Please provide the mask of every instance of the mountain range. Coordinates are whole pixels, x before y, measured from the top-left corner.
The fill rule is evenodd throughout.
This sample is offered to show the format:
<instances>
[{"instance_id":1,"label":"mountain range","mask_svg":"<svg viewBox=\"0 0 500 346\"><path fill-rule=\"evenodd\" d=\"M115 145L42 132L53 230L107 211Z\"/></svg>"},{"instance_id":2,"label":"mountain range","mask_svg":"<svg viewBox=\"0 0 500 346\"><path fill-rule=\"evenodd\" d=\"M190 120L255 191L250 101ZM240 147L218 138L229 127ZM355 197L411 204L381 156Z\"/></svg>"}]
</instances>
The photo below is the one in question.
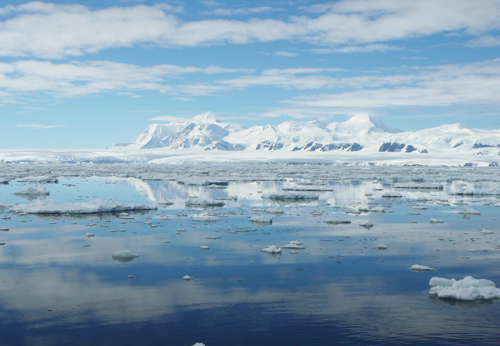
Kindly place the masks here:
<instances>
[{"instance_id":1,"label":"mountain range","mask_svg":"<svg viewBox=\"0 0 500 346\"><path fill-rule=\"evenodd\" d=\"M295 121L287 121L278 125L254 126L248 129L236 124L220 122L211 112L196 115L192 120L184 122L173 122L166 124L152 124L131 143L115 144L113 149L150 149L163 148L170 150L199 147L206 150L243 151L317 151L322 152L338 150L347 151L386 152L402 152L418 154L432 153L471 153L477 155L500 155L500 130L491 130L473 129L458 123L413 132L405 131L390 127L374 116L364 114L354 116L344 122L334 122L327 124L316 120L307 122Z\"/></svg>"}]
</instances>

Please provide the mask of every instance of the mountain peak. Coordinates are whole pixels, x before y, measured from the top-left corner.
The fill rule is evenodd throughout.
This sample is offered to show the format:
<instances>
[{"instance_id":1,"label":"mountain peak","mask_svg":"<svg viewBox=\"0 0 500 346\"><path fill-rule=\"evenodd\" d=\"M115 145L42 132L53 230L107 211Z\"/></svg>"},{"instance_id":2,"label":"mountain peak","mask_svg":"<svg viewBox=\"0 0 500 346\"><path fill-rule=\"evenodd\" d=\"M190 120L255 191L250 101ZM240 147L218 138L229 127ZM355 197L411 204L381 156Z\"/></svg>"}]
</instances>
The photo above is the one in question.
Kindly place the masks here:
<instances>
[{"instance_id":1,"label":"mountain peak","mask_svg":"<svg viewBox=\"0 0 500 346\"><path fill-rule=\"evenodd\" d=\"M210 112L206 112L208 113L203 113L198 115L193 118L193 121L199 123L207 123L209 124L216 123L218 122L214 114Z\"/></svg>"},{"instance_id":2,"label":"mountain peak","mask_svg":"<svg viewBox=\"0 0 500 346\"><path fill-rule=\"evenodd\" d=\"M355 127L359 127L370 128L370 133L374 129L382 130L383 132L394 133L403 132L396 128L390 127L385 124L380 120L376 117L368 114L359 114L353 116L348 120L344 123L351 125Z\"/></svg>"}]
</instances>

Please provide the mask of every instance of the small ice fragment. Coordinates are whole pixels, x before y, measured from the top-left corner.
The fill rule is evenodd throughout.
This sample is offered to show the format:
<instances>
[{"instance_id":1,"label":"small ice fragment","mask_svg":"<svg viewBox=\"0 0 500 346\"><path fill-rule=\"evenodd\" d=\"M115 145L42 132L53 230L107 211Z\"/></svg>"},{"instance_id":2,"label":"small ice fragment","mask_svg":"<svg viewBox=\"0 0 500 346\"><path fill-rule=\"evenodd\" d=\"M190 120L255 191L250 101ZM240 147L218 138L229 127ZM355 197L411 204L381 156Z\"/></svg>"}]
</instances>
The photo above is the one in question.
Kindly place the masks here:
<instances>
[{"instance_id":1,"label":"small ice fragment","mask_svg":"<svg viewBox=\"0 0 500 346\"><path fill-rule=\"evenodd\" d=\"M493 234L494 232L489 230L485 228L483 228L480 232L485 235L488 234Z\"/></svg>"},{"instance_id":2,"label":"small ice fragment","mask_svg":"<svg viewBox=\"0 0 500 346\"><path fill-rule=\"evenodd\" d=\"M134 278L134 275L128 275L128 278Z\"/></svg>"},{"instance_id":3,"label":"small ice fragment","mask_svg":"<svg viewBox=\"0 0 500 346\"><path fill-rule=\"evenodd\" d=\"M267 223L272 224L272 219L270 217L262 216L254 216L249 219L250 222L259 223Z\"/></svg>"},{"instance_id":4,"label":"small ice fragment","mask_svg":"<svg viewBox=\"0 0 500 346\"><path fill-rule=\"evenodd\" d=\"M2 246L6 244L5 242L0 242L0 246Z\"/></svg>"},{"instance_id":5,"label":"small ice fragment","mask_svg":"<svg viewBox=\"0 0 500 346\"><path fill-rule=\"evenodd\" d=\"M299 254L299 252L295 250L291 251L290 250L290 254Z\"/></svg>"},{"instance_id":6,"label":"small ice fragment","mask_svg":"<svg viewBox=\"0 0 500 346\"><path fill-rule=\"evenodd\" d=\"M220 237L212 236L207 236L206 239L220 239Z\"/></svg>"},{"instance_id":7,"label":"small ice fragment","mask_svg":"<svg viewBox=\"0 0 500 346\"><path fill-rule=\"evenodd\" d=\"M198 342L192 346L204 346L206 345L202 343L198 343Z\"/></svg>"},{"instance_id":8,"label":"small ice fragment","mask_svg":"<svg viewBox=\"0 0 500 346\"><path fill-rule=\"evenodd\" d=\"M434 268L433 268L426 266L415 264L410 267L411 270L419 272L430 271L434 271Z\"/></svg>"},{"instance_id":9,"label":"small ice fragment","mask_svg":"<svg viewBox=\"0 0 500 346\"><path fill-rule=\"evenodd\" d=\"M387 246L382 244L377 244L379 245L375 246L376 249L383 250L387 249Z\"/></svg>"},{"instance_id":10,"label":"small ice fragment","mask_svg":"<svg viewBox=\"0 0 500 346\"><path fill-rule=\"evenodd\" d=\"M0 231L5 231L3 232L9 231L9 228L0 228Z\"/></svg>"},{"instance_id":11,"label":"small ice fragment","mask_svg":"<svg viewBox=\"0 0 500 346\"><path fill-rule=\"evenodd\" d=\"M210 249L210 247L205 245L199 247L202 248L200 249L206 250Z\"/></svg>"},{"instance_id":12,"label":"small ice fragment","mask_svg":"<svg viewBox=\"0 0 500 346\"><path fill-rule=\"evenodd\" d=\"M459 214L470 215L479 215L482 213L469 207L463 207L463 211L459 212Z\"/></svg>"},{"instance_id":13,"label":"small ice fragment","mask_svg":"<svg viewBox=\"0 0 500 346\"><path fill-rule=\"evenodd\" d=\"M193 278L188 275L186 275L183 277L183 281L184 280L188 281L192 279Z\"/></svg>"},{"instance_id":14,"label":"small ice fragment","mask_svg":"<svg viewBox=\"0 0 500 346\"><path fill-rule=\"evenodd\" d=\"M282 249L281 248L276 246L277 245L272 245L265 248L261 249L261 252L272 253L281 253L282 251Z\"/></svg>"},{"instance_id":15,"label":"small ice fragment","mask_svg":"<svg viewBox=\"0 0 500 346\"><path fill-rule=\"evenodd\" d=\"M112 253L112 258L121 262L127 262L131 261L135 258L139 257L139 255L134 253L129 250L120 250Z\"/></svg>"},{"instance_id":16,"label":"small ice fragment","mask_svg":"<svg viewBox=\"0 0 500 346\"><path fill-rule=\"evenodd\" d=\"M444 223L444 222L443 220L439 220L435 218L431 218L430 221L430 223Z\"/></svg>"},{"instance_id":17,"label":"small ice fragment","mask_svg":"<svg viewBox=\"0 0 500 346\"><path fill-rule=\"evenodd\" d=\"M303 243L296 241L292 241L287 244L283 246L282 247L282 248L289 249L305 249L306 247L301 244Z\"/></svg>"},{"instance_id":18,"label":"small ice fragment","mask_svg":"<svg viewBox=\"0 0 500 346\"><path fill-rule=\"evenodd\" d=\"M85 234L87 235L85 236L89 237L93 237L96 235L94 234L89 232Z\"/></svg>"}]
</instances>

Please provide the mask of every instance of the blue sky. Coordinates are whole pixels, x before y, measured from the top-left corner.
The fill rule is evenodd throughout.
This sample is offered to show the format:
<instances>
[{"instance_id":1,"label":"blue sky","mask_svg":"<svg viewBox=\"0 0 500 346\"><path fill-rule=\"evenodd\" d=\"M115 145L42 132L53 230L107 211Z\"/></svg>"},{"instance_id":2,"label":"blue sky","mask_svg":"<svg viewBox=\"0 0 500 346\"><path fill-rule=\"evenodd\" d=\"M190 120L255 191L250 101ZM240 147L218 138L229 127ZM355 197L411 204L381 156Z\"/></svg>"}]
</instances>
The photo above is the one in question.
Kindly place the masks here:
<instances>
[{"instance_id":1,"label":"blue sky","mask_svg":"<svg viewBox=\"0 0 500 346\"><path fill-rule=\"evenodd\" d=\"M274 1L122 1L103 0L99 1L12 2L0 8L0 103L1 125L0 149L48 148L104 148L120 142L130 142L150 124L182 120L211 110L223 121L240 123L245 126L276 124L289 120L309 121L319 119L325 122L343 121L353 114L368 113L376 116L390 126L411 131L457 122L476 128L500 129L500 0L410 0Z\"/></svg>"}]
</instances>

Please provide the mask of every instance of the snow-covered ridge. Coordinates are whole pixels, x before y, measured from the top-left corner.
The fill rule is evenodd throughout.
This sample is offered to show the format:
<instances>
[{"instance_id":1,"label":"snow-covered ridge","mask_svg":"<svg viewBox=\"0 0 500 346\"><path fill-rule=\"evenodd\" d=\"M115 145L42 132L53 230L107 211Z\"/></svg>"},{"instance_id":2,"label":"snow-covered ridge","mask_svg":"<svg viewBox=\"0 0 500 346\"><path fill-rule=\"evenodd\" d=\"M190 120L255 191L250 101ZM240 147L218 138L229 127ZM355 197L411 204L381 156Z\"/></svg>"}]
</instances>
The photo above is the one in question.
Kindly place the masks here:
<instances>
[{"instance_id":1,"label":"snow-covered ridge","mask_svg":"<svg viewBox=\"0 0 500 346\"><path fill-rule=\"evenodd\" d=\"M374 116L363 114L357 115L344 122L335 122L328 124L318 121L303 122L299 121L287 121L278 125L254 126L248 129L236 124L219 122L211 112L196 115L191 121L151 125L130 144L117 144L112 148L133 149L154 149L163 148L167 150L186 148L200 148L210 151L243 151L247 152L270 151L291 151L314 152L342 151L349 152L397 152L418 154L435 153L470 153L476 155L500 155L500 130L490 130L472 129L460 124L442 125L438 127L414 132L404 132L396 128L390 127Z\"/></svg>"}]
</instances>

